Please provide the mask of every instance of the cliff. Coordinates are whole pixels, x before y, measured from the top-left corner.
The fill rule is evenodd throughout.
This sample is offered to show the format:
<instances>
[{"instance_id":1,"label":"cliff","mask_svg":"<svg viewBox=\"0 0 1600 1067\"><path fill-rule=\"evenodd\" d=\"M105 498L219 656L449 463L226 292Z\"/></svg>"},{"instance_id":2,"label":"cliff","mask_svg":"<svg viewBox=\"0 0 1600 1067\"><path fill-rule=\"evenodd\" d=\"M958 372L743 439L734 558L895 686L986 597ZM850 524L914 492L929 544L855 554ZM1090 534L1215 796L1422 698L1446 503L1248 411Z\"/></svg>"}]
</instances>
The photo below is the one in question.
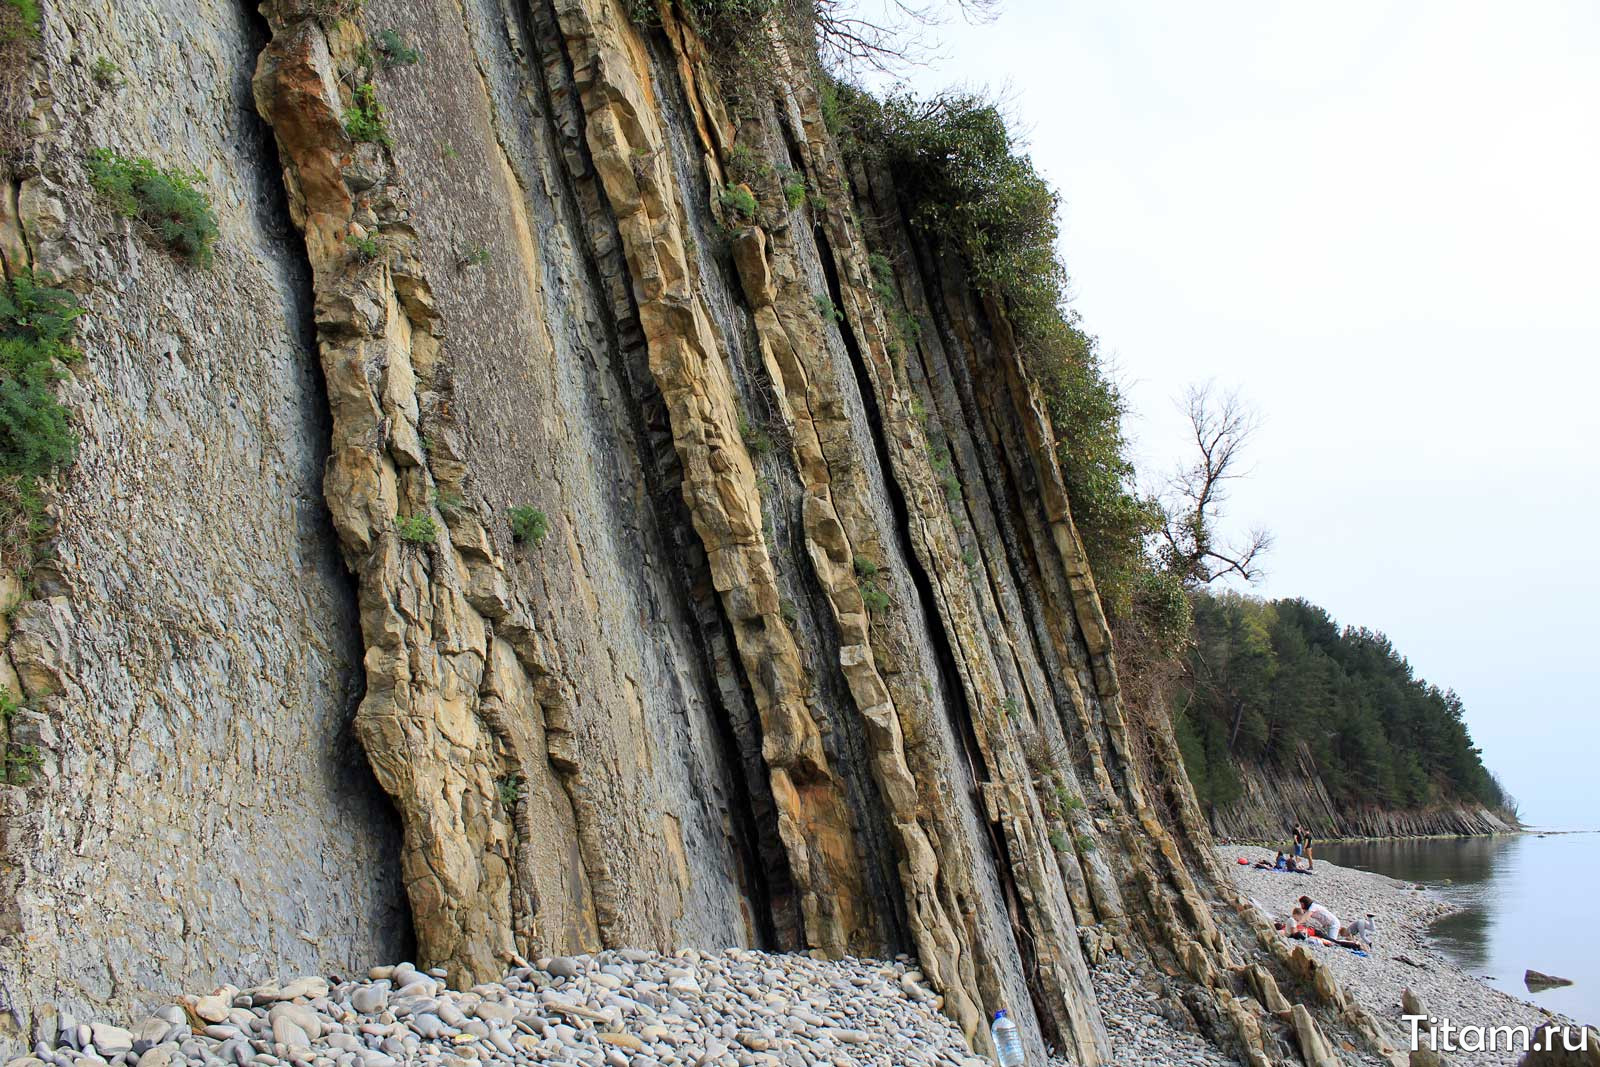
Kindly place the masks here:
<instances>
[{"instance_id":1,"label":"cliff","mask_svg":"<svg viewBox=\"0 0 1600 1067\"><path fill-rule=\"evenodd\" d=\"M986 1011L1009 1004L1035 1054L1046 1041L1092 1066L1110 1054L1087 968L1111 951L1185 977L1198 1025L1257 1064L1384 1047L1382 1029L1224 890L1165 715L1123 703L1109 633L1063 489L1052 432L1003 314L898 215L892 178L840 159L809 60L775 32L759 79L732 79L670 7L638 20L619 0L268 1L259 17L215 0L51 4L23 59L25 140L0 194L0 244L8 277L29 268L78 294L81 359L58 386L81 438L74 464L50 483L40 550L5 624L4 675L24 701L7 726L38 767L4 786L0 971L9 1044L49 1030L57 1012L132 1011L187 989L258 974L335 973L410 956L462 988L501 974L517 957L619 946L742 945L828 955L912 952L953 1020L981 1047ZM95 192L84 161L102 146L197 173L221 226L209 270L177 258ZM424 47L419 63L386 62L384 30ZM869 247L892 264L892 288L871 275ZM893 314L919 325L896 341Z\"/></svg>"},{"instance_id":2,"label":"cliff","mask_svg":"<svg viewBox=\"0 0 1600 1067\"><path fill-rule=\"evenodd\" d=\"M1290 842L1296 823L1310 827L1318 839L1378 837L1465 836L1515 832L1520 827L1504 815L1470 802L1413 810L1336 804L1322 780L1310 753L1303 746L1293 769L1273 771L1251 763L1234 764L1241 792L1236 800L1208 811L1209 824L1219 837L1267 842Z\"/></svg>"}]
</instances>

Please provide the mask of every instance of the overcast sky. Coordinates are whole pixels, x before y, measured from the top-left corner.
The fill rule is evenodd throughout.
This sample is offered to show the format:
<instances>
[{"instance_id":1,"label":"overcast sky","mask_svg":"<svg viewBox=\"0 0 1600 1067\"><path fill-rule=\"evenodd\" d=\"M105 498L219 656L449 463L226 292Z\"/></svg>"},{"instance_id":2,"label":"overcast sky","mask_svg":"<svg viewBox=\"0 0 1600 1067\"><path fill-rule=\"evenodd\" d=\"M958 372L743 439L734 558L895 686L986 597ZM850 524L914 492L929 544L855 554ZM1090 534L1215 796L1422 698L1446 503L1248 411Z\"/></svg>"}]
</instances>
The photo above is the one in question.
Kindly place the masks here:
<instances>
[{"instance_id":1,"label":"overcast sky","mask_svg":"<svg viewBox=\"0 0 1600 1067\"><path fill-rule=\"evenodd\" d=\"M1592 2L1225 4L1005 0L996 22L939 26L944 55L905 77L920 92L961 84L1001 91L1039 167L1065 198L1062 253L1074 280L1075 306L1113 359L1134 411L1130 426L1144 470L1166 472L1180 458L1184 425L1175 400L1191 382L1240 388L1265 421L1253 447L1254 475L1233 492L1231 519L1270 527L1276 539L1261 594L1308 597L1344 621L1384 630L1425 678L1461 692L1475 739L1535 823L1600 827L1600 624L1600 503L1600 61L1600 6Z\"/></svg>"}]
</instances>

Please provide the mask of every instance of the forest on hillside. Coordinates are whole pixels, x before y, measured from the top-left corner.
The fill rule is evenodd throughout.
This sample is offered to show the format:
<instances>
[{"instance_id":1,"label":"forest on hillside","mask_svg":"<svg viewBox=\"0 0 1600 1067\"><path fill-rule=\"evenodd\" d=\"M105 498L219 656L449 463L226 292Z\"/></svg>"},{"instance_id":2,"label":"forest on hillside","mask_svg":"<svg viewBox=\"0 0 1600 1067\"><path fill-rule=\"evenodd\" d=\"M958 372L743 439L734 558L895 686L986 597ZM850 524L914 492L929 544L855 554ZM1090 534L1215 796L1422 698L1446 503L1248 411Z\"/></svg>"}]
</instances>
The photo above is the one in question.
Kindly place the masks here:
<instances>
[{"instance_id":1,"label":"forest on hillside","mask_svg":"<svg viewBox=\"0 0 1600 1067\"><path fill-rule=\"evenodd\" d=\"M1336 805L1412 809L1465 802L1503 811L1513 803L1483 762L1463 720L1463 705L1456 693L1421 679L1384 634L1365 628L1339 625L1325 610L1302 599L1265 600L1231 592L1219 594L1192 594L1194 624L1184 680L1173 706L1174 726L1196 794L1204 806L1224 807L1239 798L1241 786L1236 768L1242 761L1261 765L1270 773L1301 774L1297 753L1304 744Z\"/></svg>"}]
</instances>

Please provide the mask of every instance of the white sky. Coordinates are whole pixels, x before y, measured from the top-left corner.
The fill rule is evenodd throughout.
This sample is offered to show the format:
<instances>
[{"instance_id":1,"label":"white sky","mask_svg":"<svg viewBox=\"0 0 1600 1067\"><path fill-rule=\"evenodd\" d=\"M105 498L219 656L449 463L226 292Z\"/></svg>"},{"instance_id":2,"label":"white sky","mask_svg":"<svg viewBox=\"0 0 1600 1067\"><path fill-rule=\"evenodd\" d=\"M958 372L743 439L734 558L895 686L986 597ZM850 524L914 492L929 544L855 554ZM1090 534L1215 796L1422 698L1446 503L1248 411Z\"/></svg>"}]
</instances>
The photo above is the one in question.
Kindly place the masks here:
<instances>
[{"instance_id":1,"label":"white sky","mask_svg":"<svg viewBox=\"0 0 1600 1067\"><path fill-rule=\"evenodd\" d=\"M1191 382L1238 387L1263 418L1251 479L1236 488L1229 514L1241 526L1262 523L1277 537L1261 594L1310 598L1343 621L1385 630L1422 676L1462 693L1475 739L1535 823L1600 826L1599 567L1591 540L1600 530L1600 86L1600 6L1591 2L1230 4L1005 0L998 21L977 27L955 19L935 29L943 54L906 78L921 93L955 85L999 90L1041 169L1066 199L1062 251L1086 327L1100 336L1135 409L1130 426L1144 471L1164 473L1180 458L1184 425L1175 400Z\"/></svg>"}]
</instances>

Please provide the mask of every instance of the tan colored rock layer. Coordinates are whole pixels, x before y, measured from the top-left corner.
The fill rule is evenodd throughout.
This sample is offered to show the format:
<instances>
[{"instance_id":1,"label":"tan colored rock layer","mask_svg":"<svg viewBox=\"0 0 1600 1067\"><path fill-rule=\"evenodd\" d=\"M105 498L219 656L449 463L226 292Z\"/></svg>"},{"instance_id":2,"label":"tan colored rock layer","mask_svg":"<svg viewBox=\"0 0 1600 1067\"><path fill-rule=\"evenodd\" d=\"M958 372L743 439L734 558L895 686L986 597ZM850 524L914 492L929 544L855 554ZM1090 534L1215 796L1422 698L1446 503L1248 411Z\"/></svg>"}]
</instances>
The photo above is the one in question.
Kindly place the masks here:
<instances>
[{"instance_id":1,"label":"tan colored rock layer","mask_svg":"<svg viewBox=\"0 0 1600 1067\"><path fill-rule=\"evenodd\" d=\"M389 155L378 145L352 143L342 122L363 41L348 21L329 32L311 11L286 3L268 11L274 38L260 58L254 84L257 107L277 136L293 217L304 233L316 291L318 342L333 419L333 444L323 489L350 566L358 578L367 685L355 727L378 779L400 811L404 831L402 870L422 958L468 984L502 973L531 931L528 882L539 880L517 851L514 817L521 785L549 765L572 774L576 765L561 755L561 700L531 641L531 627L510 602L502 560L474 510L461 503L465 471L453 447L447 381L431 290L413 250L414 234ZM546 937L583 946L597 938L580 870L562 872L555 899L579 902ZM353 242L368 238L379 241L383 254L369 260Z\"/></svg>"}]
</instances>

